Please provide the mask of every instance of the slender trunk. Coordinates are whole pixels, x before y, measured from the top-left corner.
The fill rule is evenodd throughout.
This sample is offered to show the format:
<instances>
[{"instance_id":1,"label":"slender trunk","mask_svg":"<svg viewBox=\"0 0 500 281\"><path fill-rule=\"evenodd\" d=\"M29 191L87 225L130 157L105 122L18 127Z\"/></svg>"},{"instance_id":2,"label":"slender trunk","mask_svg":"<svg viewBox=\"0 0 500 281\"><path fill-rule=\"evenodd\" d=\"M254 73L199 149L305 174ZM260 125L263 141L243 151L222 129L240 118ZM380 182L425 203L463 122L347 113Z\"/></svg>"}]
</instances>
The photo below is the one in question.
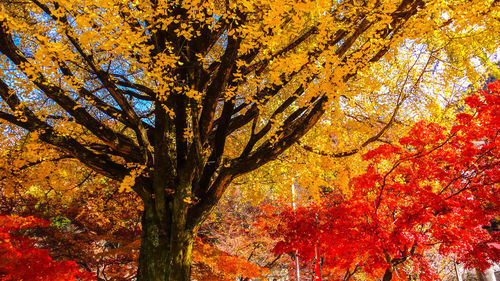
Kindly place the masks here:
<instances>
[{"instance_id":1,"label":"slender trunk","mask_svg":"<svg viewBox=\"0 0 500 281\"><path fill-rule=\"evenodd\" d=\"M476 275L478 280L481 281L487 281L485 274L484 275L483 271L479 268L474 269L476 270Z\"/></svg>"},{"instance_id":2,"label":"slender trunk","mask_svg":"<svg viewBox=\"0 0 500 281\"><path fill-rule=\"evenodd\" d=\"M386 270L384 275L382 281L388 281L392 280L393 272L393 271L392 267L388 267Z\"/></svg>"}]
</instances>

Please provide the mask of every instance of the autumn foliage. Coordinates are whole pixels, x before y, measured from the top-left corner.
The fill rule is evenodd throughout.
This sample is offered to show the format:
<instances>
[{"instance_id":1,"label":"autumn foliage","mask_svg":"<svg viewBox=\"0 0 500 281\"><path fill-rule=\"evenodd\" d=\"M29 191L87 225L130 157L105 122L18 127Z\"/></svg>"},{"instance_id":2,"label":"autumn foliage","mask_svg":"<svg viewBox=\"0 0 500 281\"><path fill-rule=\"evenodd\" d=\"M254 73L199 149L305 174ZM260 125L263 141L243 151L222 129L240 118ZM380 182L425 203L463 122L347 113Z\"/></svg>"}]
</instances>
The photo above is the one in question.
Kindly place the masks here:
<instances>
[{"instance_id":1,"label":"autumn foliage","mask_svg":"<svg viewBox=\"0 0 500 281\"><path fill-rule=\"evenodd\" d=\"M256 265L250 262L244 258L229 254L218 249L209 243L204 242L199 238L195 243L193 256L194 268L192 278L202 281L229 281L241 277L248 278L261 277L267 270Z\"/></svg>"},{"instance_id":2,"label":"autumn foliage","mask_svg":"<svg viewBox=\"0 0 500 281\"><path fill-rule=\"evenodd\" d=\"M323 202L309 207L303 207L296 210L288 209L279 215L282 223L271 231L281 240L274 249L277 254L298 251L303 260L313 260L316 245L320 245L324 260L325 274L345 278L357 273L366 273L376 278L407 280L405 271L418 272L422 280L439 280L429 264L425 252L432 247L437 247L440 254L454 258L469 267L485 269L493 262L500 260L500 251L493 246L499 240L484 229L499 212L500 162L500 102L499 81L488 85L488 91L482 91L465 99L467 106L461 107L456 117L455 124L450 128L434 123L422 121L414 125L408 133L396 142L382 145L365 153L363 158L369 162L366 172L350 181L352 194L348 195L337 188L329 191ZM319 220L319 230L316 229L316 215Z\"/></svg>"},{"instance_id":3,"label":"autumn foliage","mask_svg":"<svg viewBox=\"0 0 500 281\"><path fill-rule=\"evenodd\" d=\"M38 248L36 244L36 240L22 234L27 234L29 228L48 226L49 222L32 217L21 217L14 215L10 216L0 215L0 280L5 281L16 281L21 280L30 281L45 280L58 281L95 280L92 273L83 271L80 268L74 261L56 261L51 258L48 250Z\"/></svg>"},{"instance_id":4,"label":"autumn foliage","mask_svg":"<svg viewBox=\"0 0 500 281\"><path fill-rule=\"evenodd\" d=\"M494 118L498 108L494 96L483 95L467 99L472 111L458 114L454 128L420 121L407 137L395 144L394 137L424 117L448 119L453 103L464 95L455 89L465 83L479 84L483 73L493 72L492 56L498 53L500 29L498 0L300 0L185 0L181 1L135 0L0 0L0 209L3 213L37 217L51 221L50 227L34 231L21 228L5 231L13 237L12 247L50 254L56 261L41 258L47 270L65 260L75 260L83 268L103 280L190 281L193 252L206 255L196 262L219 279L251 276L261 270L243 262L259 255L262 267L279 259L254 245L238 252L235 247L193 248L198 235L230 189L242 187L237 199L286 197L292 177L306 189L318 190L341 178L352 180L349 191L331 188L320 208L301 209L282 217L282 232L287 238L276 249L279 254L298 248L292 242L300 240L301 256L311 257L310 246L322 241L325 254L333 258L325 262L326 269L367 273L391 277L400 264L410 262L425 272L423 252L436 242L445 255L487 247L487 234L479 229L497 209L495 194L497 144ZM390 143L368 153L364 159L371 163L366 173L364 164L351 167L353 172L339 173L337 159L351 155L358 162L360 153L380 142ZM320 221L320 232L308 223L317 214ZM491 257L486 256L474 262L480 267Z\"/></svg>"}]
</instances>

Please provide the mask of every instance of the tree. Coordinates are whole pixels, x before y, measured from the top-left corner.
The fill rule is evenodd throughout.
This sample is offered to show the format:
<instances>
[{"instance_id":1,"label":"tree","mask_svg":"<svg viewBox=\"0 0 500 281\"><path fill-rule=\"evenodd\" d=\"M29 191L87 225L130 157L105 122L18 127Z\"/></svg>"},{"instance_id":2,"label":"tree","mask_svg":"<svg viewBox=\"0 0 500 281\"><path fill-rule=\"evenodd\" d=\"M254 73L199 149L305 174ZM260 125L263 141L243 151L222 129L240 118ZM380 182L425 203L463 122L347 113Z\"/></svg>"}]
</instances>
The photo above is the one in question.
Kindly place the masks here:
<instances>
[{"instance_id":1,"label":"tree","mask_svg":"<svg viewBox=\"0 0 500 281\"><path fill-rule=\"evenodd\" d=\"M280 272L286 266L282 266L283 260L280 255L275 255L270 252L274 244L274 240L256 227L256 223L262 214L261 207L254 205L255 201L246 201L241 199L241 192L237 189L232 189L231 192L227 192L215 211L200 229L199 234L203 239L212 243L221 251L237 256L251 264L259 266L263 271L272 276ZM240 276L240 281L250 278L256 277L242 271L236 277ZM253 267L242 264L249 269Z\"/></svg>"},{"instance_id":2,"label":"tree","mask_svg":"<svg viewBox=\"0 0 500 281\"><path fill-rule=\"evenodd\" d=\"M55 260L73 260L82 268L95 274L98 280L129 280L136 275L138 251L140 243L140 200L133 191L118 192L119 184L93 172L74 160L38 140L27 132L19 137L21 141L11 145L3 141L0 153L0 212L4 214L40 218L51 223L49 227L37 228L37 247L50 251L50 256ZM7 137L13 139L17 138L15 134Z\"/></svg>"},{"instance_id":3,"label":"tree","mask_svg":"<svg viewBox=\"0 0 500 281\"><path fill-rule=\"evenodd\" d=\"M434 36L432 30L440 30L445 34L461 34L469 25L468 18L473 17L471 24L494 30L498 24L493 15L498 2L437 3L420 0L384 1L307 1L303 3L264 1L92 1L48 1L32 0L21 3L4 2L0 15L0 47L2 70L0 83L1 119L28 131L99 173L122 183L122 189L133 189L143 201L142 232L138 274L138 280L189 280L194 234L213 209L233 179L258 168L276 158L308 132L326 112L334 112L350 80L357 75L361 75L404 41Z\"/></svg>"},{"instance_id":4,"label":"tree","mask_svg":"<svg viewBox=\"0 0 500 281\"><path fill-rule=\"evenodd\" d=\"M261 277L263 273L266 273L266 269L258 266L244 258L232 255L218 249L208 243L204 243L200 238L196 240L194 250L194 262L195 268L193 276L195 280L206 281L212 281L220 280L227 281L239 279L240 280L258 277Z\"/></svg>"},{"instance_id":5,"label":"tree","mask_svg":"<svg viewBox=\"0 0 500 281\"><path fill-rule=\"evenodd\" d=\"M69 261L59 262L52 259L48 254L48 250L43 250L35 247L36 240L20 234L28 228L48 226L48 222L32 217L26 217L10 216L0 215L0 221L1 225L0 230L0 280L4 281L23 280L29 281L44 280L51 280L58 281L69 280L73 281L82 280L95 280L90 272L82 271L75 262Z\"/></svg>"},{"instance_id":6,"label":"tree","mask_svg":"<svg viewBox=\"0 0 500 281\"><path fill-rule=\"evenodd\" d=\"M500 186L500 114L500 81L488 85L489 93L485 91L467 98L466 103L471 110L457 114L454 126L448 129L437 124L423 121L416 124L409 133L394 143L381 145L365 154L364 158L370 162L365 173L350 181L353 191L351 195L343 193L338 189L331 190L323 203L298 210L287 210L280 215L281 226L273 230L281 240L274 249L278 254L298 250L304 259L313 259L315 248L310 245L320 245L325 259L324 266L338 276L340 271L345 281L358 272L364 272L387 281L392 280L394 273L401 264L411 263L422 280L436 280L440 278L430 269L425 252L436 245L440 254L451 255L471 268L487 268L491 263L500 261L500 252L493 245L498 243L498 235L491 235L483 228L498 215L500 204L498 194ZM399 280L407 280L401 270ZM316 216L320 222L317 229Z\"/></svg>"},{"instance_id":7,"label":"tree","mask_svg":"<svg viewBox=\"0 0 500 281\"><path fill-rule=\"evenodd\" d=\"M63 266L51 266L44 260L73 260L82 268L96 276L98 281L111 280L131 280L135 278L140 238L140 229L138 225L141 210L137 208L139 198L131 191L119 191L120 187L119 183L108 180L87 170L74 160L65 158L58 152L28 134L22 136L22 143L10 146L6 141L0 152L0 209L2 213L20 215L30 217L26 221L42 222L43 226L36 229L36 239L37 251L44 254L44 259L31 256L16 255L14 259L5 258L5 264L16 264L22 269L27 260L37 260L40 266L29 272L34 278L39 275L49 276L39 269L45 267L51 268L50 278L55 279L57 272L65 270ZM193 268L191 278L198 280L233 280L239 276L256 277L267 270L247 260L248 254L236 250L246 246L241 240L241 235L232 230L229 234L227 224L238 222L231 216L237 214L242 215L242 210L228 210L228 203L217 208L223 213L216 215L224 218L223 222L208 220L202 228L202 234L210 243L197 239L193 247ZM262 243L256 236L246 237L246 243ZM8 272L16 272L18 268L11 266ZM251 253L254 258L259 256L255 250ZM221 242L232 246L221 247ZM18 276L13 279L24 279ZM46 219L44 221L32 217Z\"/></svg>"}]
</instances>

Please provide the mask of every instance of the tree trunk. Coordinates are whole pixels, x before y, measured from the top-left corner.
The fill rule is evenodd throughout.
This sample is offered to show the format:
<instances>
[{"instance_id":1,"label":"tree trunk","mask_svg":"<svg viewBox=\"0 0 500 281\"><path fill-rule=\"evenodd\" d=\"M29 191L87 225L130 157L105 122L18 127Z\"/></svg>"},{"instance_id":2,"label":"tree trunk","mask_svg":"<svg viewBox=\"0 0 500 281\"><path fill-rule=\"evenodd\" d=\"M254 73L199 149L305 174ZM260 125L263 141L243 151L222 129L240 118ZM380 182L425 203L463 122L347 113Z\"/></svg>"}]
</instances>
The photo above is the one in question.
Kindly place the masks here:
<instances>
[{"instance_id":1,"label":"tree trunk","mask_svg":"<svg viewBox=\"0 0 500 281\"><path fill-rule=\"evenodd\" d=\"M166 281L167 279L168 258L170 241L168 233L164 230L160 232L161 228L158 222L155 218L154 209L152 205L144 203L144 211L142 219L142 228L141 243L137 276L137 281Z\"/></svg>"},{"instance_id":2,"label":"tree trunk","mask_svg":"<svg viewBox=\"0 0 500 281\"><path fill-rule=\"evenodd\" d=\"M487 281L485 274L484 275L483 271L479 268L474 269L476 270L476 275L479 281Z\"/></svg>"},{"instance_id":3,"label":"tree trunk","mask_svg":"<svg viewBox=\"0 0 500 281\"><path fill-rule=\"evenodd\" d=\"M384 275L382 281L388 281L392 280L393 272L393 271L392 267L388 267L386 270Z\"/></svg>"},{"instance_id":4,"label":"tree trunk","mask_svg":"<svg viewBox=\"0 0 500 281\"><path fill-rule=\"evenodd\" d=\"M185 197L181 196L175 196L167 205L155 205L154 199L149 202L144 202L144 211L142 219L142 231L138 270L137 277L137 281L189 281L190 279L192 256L192 251L195 229L188 229L191 225L187 224L187 214L188 204L182 200ZM158 211L154 208L162 207L162 210ZM163 215L163 219L159 218Z\"/></svg>"},{"instance_id":5,"label":"tree trunk","mask_svg":"<svg viewBox=\"0 0 500 281\"><path fill-rule=\"evenodd\" d=\"M171 281L189 281L190 279L192 255L192 251L194 235L194 229L186 229L187 225L187 210L188 208L183 200L184 197L176 196L171 204L173 216L172 217L170 244L169 258L168 277L166 280Z\"/></svg>"}]
</instances>

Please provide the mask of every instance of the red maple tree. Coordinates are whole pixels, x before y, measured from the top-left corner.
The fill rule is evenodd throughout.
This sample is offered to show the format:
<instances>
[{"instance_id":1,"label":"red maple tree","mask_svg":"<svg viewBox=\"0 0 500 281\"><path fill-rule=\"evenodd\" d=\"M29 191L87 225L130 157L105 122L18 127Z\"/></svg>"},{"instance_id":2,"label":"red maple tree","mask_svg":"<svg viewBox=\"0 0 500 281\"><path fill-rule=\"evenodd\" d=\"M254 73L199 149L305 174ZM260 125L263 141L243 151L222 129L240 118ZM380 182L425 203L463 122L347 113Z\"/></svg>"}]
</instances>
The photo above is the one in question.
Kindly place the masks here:
<instances>
[{"instance_id":1,"label":"red maple tree","mask_svg":"<svg viewBox=\"0 0 500 281\"><path fill-rule=\"evenodd\" d=\"M30 281L46 280L57 281L84 281L96 280L91 273L81 270L75 261L55 261L49 254L49 250L41 249L36 247L36 240L27 236L27 230L32 228L49 226L49 222L33 217L21 217L14 215L8 216L0 215L0 281L15 281L19 280Z\"/></svg>"},{"instance_id":2,"label":"red maple tree","mask_svg":"<svg viewBox=\"0 0 500 281\"><path fill-rule=\"evenodd\" d=\"M363 158L370 163L365 173L351 180L353 194L348 196L336 189L325 196L325 200L319 204L294 210L288 209L280 214L280 224L271 230L280 240L274 249L275 253L285 253L299 250L302 259L311 261L314 257L315 245L320 245L324 260L323 266L327 274L332 274L347 280L355 274L361 272L386 281L394 279L406 280L405 272L399 269L401 264L413 267L422 280L439 280L425 256L426 249L437 247L441 255L452 256L469 267L484 269L492 262L500 260L500 250L494 246L499 237L487 232L483 227L499 214L500 160L500 81L488 85L488 91L482 91L465 99L470 111L457 114L454 126L450 128L423 121L416 124L408 134L395 143L382 145L366 153ZM319 219L319 229L316 225L316 215Z\"/></svg>"}]
</instances>

